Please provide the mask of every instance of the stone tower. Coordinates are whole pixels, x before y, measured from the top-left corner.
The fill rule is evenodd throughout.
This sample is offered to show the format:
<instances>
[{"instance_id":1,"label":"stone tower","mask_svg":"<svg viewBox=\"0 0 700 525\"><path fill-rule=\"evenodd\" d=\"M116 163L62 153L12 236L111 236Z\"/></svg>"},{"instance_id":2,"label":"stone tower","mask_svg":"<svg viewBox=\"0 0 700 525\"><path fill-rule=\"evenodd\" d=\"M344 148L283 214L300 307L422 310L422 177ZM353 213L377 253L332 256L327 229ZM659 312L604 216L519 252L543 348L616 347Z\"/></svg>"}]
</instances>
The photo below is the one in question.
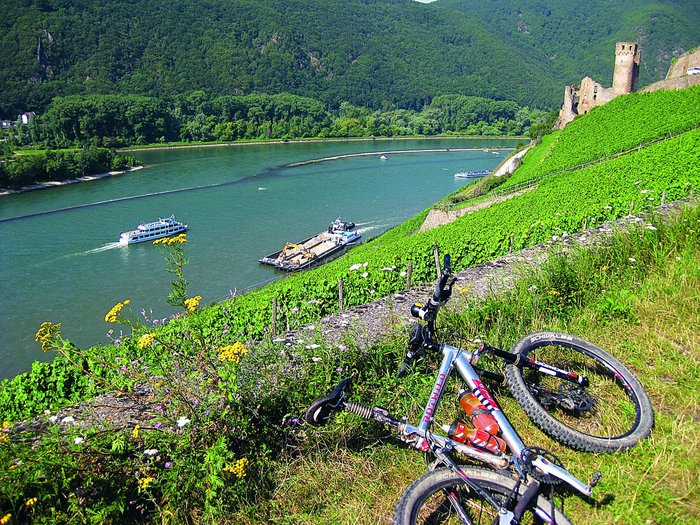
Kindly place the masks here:
<instances>
[{"instance_id":1,"label":"stone tower","mask_svg":"<svg viewBox=\"0 0 700 525\"><path fill-rule=\"evenodd\" d=\"M612 88L614 96L630 93L635 90L638 77L641 54L637 43L631 42L619 42L616 44L615 59L615 63Z\"/></svg>"}]
</instances>

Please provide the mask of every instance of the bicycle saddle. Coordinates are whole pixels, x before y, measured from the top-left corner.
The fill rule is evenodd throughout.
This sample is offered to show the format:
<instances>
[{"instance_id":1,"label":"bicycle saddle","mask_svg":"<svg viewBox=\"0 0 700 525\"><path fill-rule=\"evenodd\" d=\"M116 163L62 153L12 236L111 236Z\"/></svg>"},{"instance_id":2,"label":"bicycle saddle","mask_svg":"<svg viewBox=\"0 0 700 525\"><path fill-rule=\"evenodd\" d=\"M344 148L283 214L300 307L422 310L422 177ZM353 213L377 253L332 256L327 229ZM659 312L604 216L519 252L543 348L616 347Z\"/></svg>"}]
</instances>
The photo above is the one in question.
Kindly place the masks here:
<instances>
[{"instance_id":1,"label":"bicycle saddle","mask_svg":"<svg viewBox=\"0 0 700 525\"><path fill-rule=\"evenodd\" d=\"M328 422L333 411L343 408L343 401L345 397L345 392L352 382L352 378L350 377L341 381L331 394L317 399L309 406L304 417L306 422L315 426L321 426Z\"/></svg>"}]
</instances>

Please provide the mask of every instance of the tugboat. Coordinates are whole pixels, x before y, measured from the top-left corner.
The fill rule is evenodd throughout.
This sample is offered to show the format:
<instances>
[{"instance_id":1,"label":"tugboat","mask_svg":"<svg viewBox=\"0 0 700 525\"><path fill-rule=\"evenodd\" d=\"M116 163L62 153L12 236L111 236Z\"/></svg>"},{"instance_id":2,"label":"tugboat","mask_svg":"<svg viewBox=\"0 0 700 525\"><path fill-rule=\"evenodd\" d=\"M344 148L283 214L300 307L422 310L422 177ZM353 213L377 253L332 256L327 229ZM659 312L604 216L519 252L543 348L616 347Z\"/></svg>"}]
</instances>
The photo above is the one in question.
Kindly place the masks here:
<instances>
[{"instance_id":1,"label":"tugboat","mask_svg":"<svg viewBox=\"0 0 700 525\"><path fill-rule=\"evenodd\" d=\"M329 226L327 230L297 243L286 243L283 249L259 259L259 263L271 265L282 271L299 271L320 265L334 255L338 254L357 242L361 237L360 233L355 230L355 223L342 220L339 216Z\"/></svg>"},{"instance_id":2,"label":"tugboat","mask_svg":"<svg viewBox=\"0 0 700 525\"><path fill-rule=\"evenodd\" d=\"M149 241L178 234L187 231L188 224L176 221L174 215L169 216L171 217L160 218L156 221L148 223L141 223L136 229L128 231L122 232L119 240L120 244L132 244Z\"/></svg>"}]
</instances>

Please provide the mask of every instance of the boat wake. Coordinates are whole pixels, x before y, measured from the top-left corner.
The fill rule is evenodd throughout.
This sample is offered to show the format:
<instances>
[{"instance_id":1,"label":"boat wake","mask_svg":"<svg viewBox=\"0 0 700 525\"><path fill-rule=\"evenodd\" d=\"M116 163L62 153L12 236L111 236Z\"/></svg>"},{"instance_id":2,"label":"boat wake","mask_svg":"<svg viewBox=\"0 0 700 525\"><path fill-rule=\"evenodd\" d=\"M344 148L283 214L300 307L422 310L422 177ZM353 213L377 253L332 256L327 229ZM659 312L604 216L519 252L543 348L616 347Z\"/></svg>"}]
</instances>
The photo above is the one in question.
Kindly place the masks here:
<instances>
[{"instance_id":1,"label":"boat wake","mask_svg":"<svg viewBox=\"0 0 700 525\"><path fill-rule=\"evenodd\" d=\"M126 245L119 242L112 242L104 245L100 247L81 252L76 253L72 255L80 256L89 255L106 251L122 247Z\"/></svg>"}]
</instances>

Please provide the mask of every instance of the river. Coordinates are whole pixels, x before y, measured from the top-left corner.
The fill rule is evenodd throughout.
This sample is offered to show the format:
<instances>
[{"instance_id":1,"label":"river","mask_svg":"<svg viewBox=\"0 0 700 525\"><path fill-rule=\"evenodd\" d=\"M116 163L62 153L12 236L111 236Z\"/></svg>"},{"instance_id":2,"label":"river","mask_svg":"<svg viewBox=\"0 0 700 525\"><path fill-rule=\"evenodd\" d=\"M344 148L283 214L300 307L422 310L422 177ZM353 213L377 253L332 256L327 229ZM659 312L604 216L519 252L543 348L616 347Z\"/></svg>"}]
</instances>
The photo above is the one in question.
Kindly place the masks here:
<instances>
[{"instance_id":1,"label":"river","mask_svg":"<svg viewBox=\"0 0 700 525\"><path fill-rule=\"evenodd\" d=\"M107 331L118 327L104 323L104 314L116 303L128 298L136 315L144 311L149 319L167 317L172 311L165 303L171 276L165 272L161 251L150 243L122 246L116 242L121 231L134 228L141 222L172 214L189 225L187 252L190 262L185 271L192 295L200 294L205 305L286 275L256 262L260 257L280 249L285 242L302 240L324 229L337 216L357 223L365 240L399 224L470 181L453 177L456 171L493 170L509 151L482 151L486 148L512 148L519 142L511 139L413 139L340 142L282 143L132 152L146 167L127 174L29 192L0 196L0 261L3 271L0 287L3 309L0 319L0 380L30 369L33 361L53 358L42 353L33 336L43 321L62 322L62 335L82 347L111 342Z\"/></svg>"}]
</instances>

